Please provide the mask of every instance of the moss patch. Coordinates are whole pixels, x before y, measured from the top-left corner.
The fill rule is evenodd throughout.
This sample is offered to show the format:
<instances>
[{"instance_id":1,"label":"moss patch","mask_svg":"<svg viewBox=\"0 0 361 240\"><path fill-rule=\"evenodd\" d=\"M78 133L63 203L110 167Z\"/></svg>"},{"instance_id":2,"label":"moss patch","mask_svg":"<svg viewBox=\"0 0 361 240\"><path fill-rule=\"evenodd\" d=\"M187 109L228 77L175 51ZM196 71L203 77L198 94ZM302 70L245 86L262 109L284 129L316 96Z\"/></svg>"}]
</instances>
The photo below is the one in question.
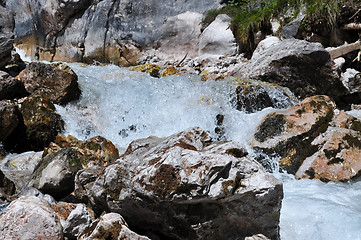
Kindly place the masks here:
<instances>
[{"instance_id":1,"label":"moss patch","mask_svg":"<svg viewBox=\"0 0 361 240\"><path fill-rule=\"evenodd\" d=\"M265 119L260 126L258 130L255 134L255 137L257 141L262 142L266 141L266 140L279 135L285 130L285 127L286 121L283 115L279 114L272 114L272 115Z\"/></svg>"}]
</instances>

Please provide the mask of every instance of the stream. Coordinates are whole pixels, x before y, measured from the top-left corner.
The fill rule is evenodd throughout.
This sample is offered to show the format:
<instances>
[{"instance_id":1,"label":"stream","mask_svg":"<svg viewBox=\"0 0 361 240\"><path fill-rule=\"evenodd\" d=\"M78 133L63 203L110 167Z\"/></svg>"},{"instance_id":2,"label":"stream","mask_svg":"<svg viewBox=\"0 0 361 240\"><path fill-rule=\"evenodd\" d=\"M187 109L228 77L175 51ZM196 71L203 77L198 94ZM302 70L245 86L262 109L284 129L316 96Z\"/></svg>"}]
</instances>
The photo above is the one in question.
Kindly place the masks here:
<instances>
[{"instance_id":1,"label":"stream","mask_svg":"<svg viewBox=\"0 0 361 240\"><path fill-rule=\"evenodd\" d=\"M250 145L254 131L263 118L276 109L268 108L256 113L248 114L235 109L230 100L235 88L233 80L202 82L199 76L186 74L157 78L153 78L144 73L131 71L111 65L105 66L87 66L77 63L69 64L79 77L79 82L82 92L81 100L63 107L57 105L57 110L62 116L66 124L65 134L70 134L82 140L98 135L106 137L119 147L120 152L124 151L128 144L133 140L150 136L165 137L193 126L198 126L208 131L214 136L217 125L216 116L220 114L224 115L223 127L224 131L223 139L237 141L245 145L248 151L252 154ZM274 175L284 183L284 198L281 211L280 230L282 240L326 239L331 240L361 239L361 182L337 183L332 182L326 183L316 180L295 180L292 175L275 171ZM358 115L359 111L353 114Z\"/></svg>"}]
</instances>

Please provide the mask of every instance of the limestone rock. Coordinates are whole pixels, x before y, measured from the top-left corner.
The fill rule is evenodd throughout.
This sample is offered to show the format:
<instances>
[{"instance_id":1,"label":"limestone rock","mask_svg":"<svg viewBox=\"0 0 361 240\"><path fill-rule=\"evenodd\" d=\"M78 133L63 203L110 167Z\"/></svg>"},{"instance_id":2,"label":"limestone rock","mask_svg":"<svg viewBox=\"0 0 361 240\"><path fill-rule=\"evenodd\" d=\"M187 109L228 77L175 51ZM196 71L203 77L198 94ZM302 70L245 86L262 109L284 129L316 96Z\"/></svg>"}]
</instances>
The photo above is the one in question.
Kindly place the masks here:
<instances>
[{"instance_id":1,"label":"limestone rock","mask_svg":"<svg viewBox=\"0 0 361 240\"><path fill-rule=\"evenodd\" d=\"M66 65L62 63L54 64L47 64L39 62L32 62L20 73L18 77L24 84L27 91L31 94L37 91L41 91L43 93L48 97L51 102L58 104L65 104L71 101L78 99L80 95L80 91L77 80L77 75Z\"/></svg>"},{"instance_id":2,"label":"limestone rock","mask_svg":"<svg viewBox=\"0 0 361 240\"><path fill-rule=\"evenodd\" d=\"M334 114L335 107L335 103L327 96L320 95L308 98L291 108L283 111L277 111L266 116L259 126L255 134L255 138L253 143L253 147L270 154L275 153L281 157L280 164L281 169L284 169L290 173L295 174L305 158L309 157L317 151L317 147L311 145L311 142L319 135L327 130L328 126L331 121Z\"/></svg>"},{"instance_id":3,"label":"limestone rock","mask_svg":"<svg viewBox=\"0 0 361 240\"><path fill-rule=\"evenodd\" d=\"M47 193L57 199L65 196L70 193L74 190L74 179L75 175L78 170L82 169L82 166L75 150L69 147L66 147L57 152L53 154L48 155L41 160L40 164L36 168L33 174L32 180L30 181L29 186L32 186L40 190L44 193Z\"/></svg>"},{"instance_id":4,"label":"limestone rock","mask_svg":"<svg viewBox=\"0 0 361 240\"><path fill-rule=\"evenodd\" d=\"M38 239L61 240L63 239L62 228L59 220L54 211L46 201L32 196L22 197L14 201L8 206L7 211L0 219L0 239L20 239L29 240Z\"/></svg>"},{"instance_id":5,"label":"limestone rock","mask_svg":"<svg viewBox=\"0 0 361 240\"><path fill-rule=\"evenodd\" d=\"M317 43L310 43L306 41L293 39L287 39L277 42L275 41L262 51L257 50L248 63L241 63L233 71L233 73L247 79L254 79L277 84L281 86L289 88L298 98L303 98L319 94L324 94L333 98L337 101L344 95L348 93L346 88L343 85L337 73L333 68L329 53L325 50L321 44Z\"/></svg>"},{"instance_id":6,"label":"limestone rock","mask_svg":"<svg viewBox=\"0 0 361 240\"><path fill-rule=\"evenodd\" d=\"M249 81L242 79L235 79L234 84L232 84L236 86L235 96L232 100L233 105L240 111L245 111L246 113L250 113L258 111L268 107L279 108L285 108L290 107L296 103L297 99L292 93L289 89L278 86L274 84L270 84L265 82L255 81Z\"/></svg>"},{"instance_id":7,"label":"limestone rock","mask_svg":"<svg viewBox=\"0 0 361 240\"><path fill-rule=\"evenodd\" d=\"M215 20L203 31L200 38L199 49L199 55L209 54L210 55L233 55L237 53L237 46L236 41L230 28L231 18L224 14L222 14L217 16Z\"/></svg>"},{"instance_id":8,"label":"limestone rock","mask_svg":"<svg viewBox=\"0 0 361 240\"><path fill-rule=\"evenodd\" d=\"M90 212L88 208L83 204L78 204L61 202L56 204L50 205L56 213L61 223L63 230L64 236L70 239L74 239L87 228L91 224L94 219L94 214Z\"/></svg>"},{"instance_id":9,"label":"limestone rock","mask_svg":"<svg viewBox=\"0 0 361 240\"><path fill-rule=\"evenodd\" d=\"M247 153L241 145L234 142L211 142L211 135L199 128L192 128L165 138L151 137L134 141L130 144L124 155L115 163L106 168L103 173L89 186L93 205L113 212L117 212L124 216L131 228L138 229L147 234L151 233L168 238L181 239L229 239L243 237L262 232L274 239L278 238L278 232L279 212L283 195L282 190L282 184L266 171L259 163L247 156Z\"/></svg>"},{"instance_id":10,"label":"limestone rock","mask_svg":"<svg viewBox=\"0 0 361 240\"><path fill-rule=\"evenodd\" d=\"M60 115L56 111L55 107L46 96L36 95L29 97L22 103L21 110L22 115L26 129L26 137L29 143L33 150L41 150L51 142L62 131L64 127L64 123Z\"/></svg>"},{"instance_id":11,"label":"limestone rock","mask_svg":"<svg viewBox=\"0 0 361 240\"><path fill-rule=\"evenodd\" d=\"M102 216L97 220L93 222L91 226L87 229L80 235L79 234L78 240L88 240L95 239L104 240L108 239L121 240L149 240L149 238L144 236L139 235L129 229L127 224L121 215L116 213L109 213Z\"/></svg>"},{"instance_id":12,"label":"limestone rock","mask_svg":"<svg viewBox=\"0 0 361 240\"><path fill-rule=\"evenodd\" d=\"M11 134L18 125L19 123L19 111L17 105L13 103L4 101L0 101L0 141L4 141L7 137L11 135Z\"/></svg>"}]
</instances>

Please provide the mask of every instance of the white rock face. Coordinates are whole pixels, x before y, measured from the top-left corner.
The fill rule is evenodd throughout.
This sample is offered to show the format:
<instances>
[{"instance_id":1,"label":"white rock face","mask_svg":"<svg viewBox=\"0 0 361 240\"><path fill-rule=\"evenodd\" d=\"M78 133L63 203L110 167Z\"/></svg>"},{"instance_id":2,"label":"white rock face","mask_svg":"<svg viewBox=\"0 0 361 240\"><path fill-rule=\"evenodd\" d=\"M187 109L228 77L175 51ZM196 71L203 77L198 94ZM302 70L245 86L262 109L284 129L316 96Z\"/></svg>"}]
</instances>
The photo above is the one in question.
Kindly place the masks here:
<instances>
[{"instance_id":1,"label":"white rock face","mask_svg":"<svg viewBox=\"0 0 361 240\"><path fill-rule=\"evenodd\" d=\"M63 239L62 227L58 218L55 212L45 200L30 196L22 197L12 202L9 206L6 213L0 218L0 239L11 239L32 240L36 239L59 240Z\"/></svg>"},{"instance_id":2,"label":"white rock face","mask_svg":"<svg viewBox=\"0 0 361 240\"><path fill-rule=\"evenodd\" d=\"M223 13L222 15L218 15L216 19L205 29L201 35L200 39L199 48L199 55L203 55L207 54L212 55L234 55L237 51L237 47L235 38L230 28L231 18Z\"/></svg>"},{"instance_id":3,"label":"white rock face","mask_svg":"<svg viewBox=\"0 0 361 240\"><path fill-rule=\"evenodd\" d=\"M109 213L104 215L94 222L91 227L87 229L80 235L79 234L78 240L91 240L95 239L102 240L110 239L117 240L150 240L148 237L142 236L134 232L129 229L127 224L121 215L116 213Z\"/></svg>"}]
</instances>

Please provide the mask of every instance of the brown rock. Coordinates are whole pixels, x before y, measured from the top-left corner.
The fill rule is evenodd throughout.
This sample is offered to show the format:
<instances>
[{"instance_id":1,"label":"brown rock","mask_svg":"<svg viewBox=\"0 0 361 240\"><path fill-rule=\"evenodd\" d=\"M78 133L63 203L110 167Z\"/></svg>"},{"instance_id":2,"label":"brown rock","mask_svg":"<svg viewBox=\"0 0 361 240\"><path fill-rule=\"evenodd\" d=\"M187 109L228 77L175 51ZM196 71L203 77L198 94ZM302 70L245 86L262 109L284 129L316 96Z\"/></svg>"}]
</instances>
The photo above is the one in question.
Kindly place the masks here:
<instances>
[{"instance_id":1,"label":"brown rock","mask_svg":"<svg viewBox=\"0 0 361 240\"><path fill-rule=\"evenodd\" d=\"M42 92L48 97L51 102L58 104L65 104L71 101L78 99L80 95L80 91L77 80L77 75L66 65L62 63L54 64L47 64L39 62L33 62L28 65L25 70L20 73L18 77L24 84L27 91L32 94L33 93L40 90Z\"/></svg>"},{"instance_id":2,"label":"brown rock","mask_svg":"<svg viewBox=\"0 0 361 240\"><path fill-rule=\"evenodd\" d=\"M18 125L19 123L19 111L17 106L15 103L4 101L0 101L0 141L4 141L14 130Z\"/></svg>"}]
</instances>

